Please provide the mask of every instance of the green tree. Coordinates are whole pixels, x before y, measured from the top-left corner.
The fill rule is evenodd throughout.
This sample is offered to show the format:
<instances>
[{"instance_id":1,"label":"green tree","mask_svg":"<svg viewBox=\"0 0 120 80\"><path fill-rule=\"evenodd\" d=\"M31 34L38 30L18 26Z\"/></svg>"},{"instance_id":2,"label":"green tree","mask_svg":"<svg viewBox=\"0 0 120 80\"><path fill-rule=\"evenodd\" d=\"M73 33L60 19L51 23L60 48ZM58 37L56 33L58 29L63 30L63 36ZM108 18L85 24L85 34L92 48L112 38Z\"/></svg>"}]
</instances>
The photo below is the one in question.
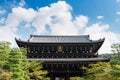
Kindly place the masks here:
<instances>
[{"instance_id":1,"label":"green tree","mask_svg":"<svg viewBox=\"0 0 120 80\"><path fill-rule=\"evenodd\" d=\"M10 48L10 43L8 42L0 42L0 80L30 80L30 78L35 80L39 80L43 79L43 78L47 73L47 71L41 70L42 68L42 63L39 61L28 61L26 54L27 54L26 49L24 48Z\"/></svg>"},{"instance_id":2,"label":"green tree","mask_svg":"<svg viewBox=\"0 0 120 80\"><path fill-rule=\"evenodd\" d=\"M120 44L118 43L114 44L113 43L111 47L112 49L112 57L110 61L110 62L112 69L112 74L111 72L112 76L112 79L115 80L120 80Z\"/></svg>"},{"instance_id":3,"label":"green tree","mask_svg":"<svg viewBox=\"0 0 120 80\"><path fill-rule=\"evenodd\" d=\"M23 67L24 73L24 78L25 80L29 80L30 78L28 74L29 72L29 60L27 58L27 50L24 48L20 48L20 50L22 53L22 66L25 66Z\"/></svg>"},{"instance_id":4,"label":"green tree","mask_svg":"<svg viewBox=\"0 0 120 80\"><path fill-rule=\"evenodd\" d=\"M13 48L10 53L9 56L8 63L9 71L14 73L13 74L12 80L29 80L29 76L28 78L27 73L26 70L27 72L27 66L26 68L27 64L27 60L25 56L25 52L26 53L24 49Z\"/></svg>"},{"instance_id":5,"label":"green tree","mask_svg":"<svg viewBox=\"0 0 120 80\"><path fill-rule=\"evenodd\" d=\"M6 64L7 60L8 62L9 53L11 49L10 48L10 43L8 42L0 42L0 67L3 68Z\"/></svg>"},{"instance_id":6,"label":"green tree","mask_svg":"<svg viewBox=\"0 0 120 80\"><path fill-rule=\"evenodd\" d=\"M9 72L6 67L6 64L8 60L9 54L11 49L10 48L10 43L8 42L0 42L0 80L10 80L13 74L11 73L13 72Z\"/></svg>"},{"instance_id":7,"label":"green tree","mask_svg":"<svg viewBox=\"0 0 120 80\"><path fill-rule=\"evenodd\" d=\"M0 69L0 80L11 80L11 79L13 75L13 73L12 72L8 72L2 69Z\"/></svg>"},{"instance_id":8,"label":"green tree","mask_svg":"<svg viewBox=\"0 0 120 80\"><path fill-rule=\"evenodd\" d=\"M110 75L111 69L111 67L109 63L105 62L99 62L95 64L90 64L88 68L87 67L83 67L84 70L85 68L86 73L84 74L86 74L84 78L87 80L110 80L111 78L111 73Z\"/></svg>"},{"instance_id":9,"label":"green tree","mask_svg":"<svg viewBox=\"0 0 120 80\"><path fill-rule=\"evenodd\" d=\"M49 72L42 70L41 71L42 67L42 62L38 61L30 61L29 64L29 75L31 79L38 80L42 80L44 76Z\"/></svg>"}]
</instances>

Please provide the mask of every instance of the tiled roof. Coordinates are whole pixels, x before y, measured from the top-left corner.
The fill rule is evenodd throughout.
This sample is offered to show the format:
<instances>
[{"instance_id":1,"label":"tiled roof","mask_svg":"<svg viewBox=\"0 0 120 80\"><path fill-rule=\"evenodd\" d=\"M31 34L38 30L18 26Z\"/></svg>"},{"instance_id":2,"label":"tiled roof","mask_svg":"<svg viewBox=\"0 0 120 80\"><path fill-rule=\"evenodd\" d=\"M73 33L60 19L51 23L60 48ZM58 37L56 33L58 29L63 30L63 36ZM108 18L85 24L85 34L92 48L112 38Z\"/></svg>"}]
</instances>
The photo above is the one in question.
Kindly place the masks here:
<instances>
[{"instance_id":1,"label":"tiled roof","mask_svg":"<svg viewBox=\"0 0 120 80\"><path fill-rule=\"evenodd\" d=\"M43 36L31 35L30 39L27 41L31 42L35 42L46 43L88 43L92 41L89 39L89 35L77 36Z\"/></svg>"}]
</instances>

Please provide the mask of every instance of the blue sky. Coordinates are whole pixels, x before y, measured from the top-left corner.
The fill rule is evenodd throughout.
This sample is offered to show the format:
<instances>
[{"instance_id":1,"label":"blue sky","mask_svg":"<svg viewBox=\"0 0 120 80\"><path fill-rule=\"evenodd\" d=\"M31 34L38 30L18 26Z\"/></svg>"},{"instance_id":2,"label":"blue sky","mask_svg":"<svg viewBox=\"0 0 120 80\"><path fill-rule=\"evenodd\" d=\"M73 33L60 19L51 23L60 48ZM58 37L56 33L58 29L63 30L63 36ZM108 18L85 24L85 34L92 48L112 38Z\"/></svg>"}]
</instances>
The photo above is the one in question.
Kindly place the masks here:
<instances>
[{"instance_id":1,"label":"blue sky","mask_svg":"<svg viewBox=\"0 0 120 80\"><path fill-rule=\"evenodd\" d=\"M22 38L20 39L26 40L29 38L30 34L45 35L90 35L90 38L94 40L106 37L105 43L99 51L101 53L109 53L111 49L110 46L113 43L119 43L120 41L120 0L0 0L0 41L8 41L12 43L12 46L16 46L16 44L14 40L15 37Z\"/></svg>"}]
</instances>

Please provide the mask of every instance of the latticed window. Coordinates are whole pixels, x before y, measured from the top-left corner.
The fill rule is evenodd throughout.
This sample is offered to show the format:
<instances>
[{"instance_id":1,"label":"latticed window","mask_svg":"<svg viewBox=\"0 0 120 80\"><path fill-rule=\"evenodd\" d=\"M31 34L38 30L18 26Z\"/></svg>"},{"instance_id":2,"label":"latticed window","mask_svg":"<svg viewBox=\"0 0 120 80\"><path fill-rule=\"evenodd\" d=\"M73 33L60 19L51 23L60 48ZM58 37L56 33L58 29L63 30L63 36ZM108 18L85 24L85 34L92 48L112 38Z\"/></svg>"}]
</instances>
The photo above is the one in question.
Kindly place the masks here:
<instances>
[{"instance_id":1,"label":"latticed window","mask_svg":"<svg viewBox=\"0 0 120 80\"><path fill-rule=\"evenodd\" d=\"M76 52L77 53L79 53L78 49Z\"/></svg>"},{"instance_id":2,"label":"latticed window","mask_svg":"<svg viewBox=\"0 0 120 80\"><path fill-rule=\"evenodd\" d=\"M66 46L66 51L68 51L68 46Z\"/></svg>"},{"instance_id":3,"label":"latticed window","mask_svg":"<svg viewBox=\"0 0 120 80\"><path fill-rule=\"evenodd\" d=\"M80 45L80 51L84 50L83 49L82 45L81 47Z\"/></svg>"},{"instance_id":4,"label":"latticed window","mask_svg":"<svg viewBox=\"0 0 120 80\"><path fill-rule=\"evenodd\" d=\"M29 46L27 50L28 52L29 53L30 53L30 49Z\"/></svg>"},{"instance_id":5,"label":"latticed window","mask_svg":"<svg viewBox=\"0 0 120 80\"><path fill-rule=\"evenodd\" d=\"M36 49L35 53L39 52L37 51Z\"/></svg>"},{"instance_id":6,"label":"latticed window","mask_svg":"<svg viewBox=\"0 0 120 80\"><path fill-rule=\"evenodd\" d=\"M77 67L79 67L79 64L77 64Z\"/></svg>"},{"instance_id":7,"label":"latticed window","mask_svg":"<svg viewBox=\"0 0 120 80\"><path fill-rule=\"evenodd\" d=\"M72 67L74 67L74 64L72 64Z\"/></svg>"},{"instance_id":8,"label":"latticed window","mask_svg":"<svg viewBox=\"0 0 120 80\"><path fill-rule=\"evenodd\" d=\"M42 50L43 52L45 49L43 45Z\"/></svg>"},{"instance_id":9,"label":"latticed window","mask_svg":"<svg viewBox=\"0 0 120 80\"><path fill-rule=\"evenodd\" d=\"M68 56L67 57L68 59Z\"/></svg>"},{"instance_id":10,"label":"latticed window","mask_svg":"<svg viewBox=\"0 0 120 80\"><path fill-rule=\"evenodd\" d=\"M87 50L87 46L85 46L85 52Z\"/></svg>"},{"instance_id":11,"label":"latticed window","mask_svg":"<svg viewBox=\"0 0 120 80\"><path fill-rule=\"evenodd\" d=\"M73 47L71 47L71 51L73 51Z\"/></svg>"},{"instance_id":12,"label":"latticed window","mask_svg":"<svg viewBox=\"0 0 120 80\"><path fill-rule=\"evenodd\" d=\"M56 64L57 69L58 68L58 64Z\"/></svg>"},{"instance_id":13,"label":"latticed window","mask_svg":"<svg viewBox=\"0 0 120 80\"><path fill-rule=\"evenodd\" d=\"M78 47L76 46L75 48L77 52L78 48Z\"/></svg>"},{"instance_id":14,"label":"latticed window","mask_svg":"<svg viewBox=\"0 0 120 80\"><path fill-rule=\"evenodd\" d=\"M47 47L47 52L50 53L50 46Z\"/></svg>"},{"instance_id":15,"label":"latticed window","mask_svg":"<svg viewBox=\"0 0 120 80\"><path fill-rule=\"evenodd\" d=\"M58 51L55 52L58 53Z\"/></svg>"}]
</instances>

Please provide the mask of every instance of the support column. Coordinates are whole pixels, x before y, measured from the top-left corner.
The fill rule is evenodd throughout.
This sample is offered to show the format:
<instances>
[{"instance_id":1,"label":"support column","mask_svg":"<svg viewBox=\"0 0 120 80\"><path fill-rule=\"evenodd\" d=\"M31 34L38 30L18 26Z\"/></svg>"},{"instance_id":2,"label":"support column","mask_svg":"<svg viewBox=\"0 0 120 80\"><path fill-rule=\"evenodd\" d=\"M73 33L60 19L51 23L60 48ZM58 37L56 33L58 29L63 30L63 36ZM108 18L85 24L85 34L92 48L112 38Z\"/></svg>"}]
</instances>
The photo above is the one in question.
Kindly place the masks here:
<instances>
[{"instance_id":1,"label":"support column","mask_svg":"<svg viewBox=\"0 0 120 80\"><path fill-rule=\"evenodd\" d=\"M54 74L52 72L50 75L50 80L55 80Z\"/></svg>"},{"instance_id":2,"label":"support column","mask_svg":"<svg viewBox=\"0 0 120 80\"><path fill-rule=\"evenodd\" d=\"M70 80L69 74L69 70L68 69L66 75L65 80Z\"/></svg>"},{"instance_id":3,"label":"support column","mask_svg":"<svg viewBox=\"0 0 120 80\"><path fill-rule=\"evenodd\" d=\"M66 75L65 80L70 80L69 73L66 73Z\"/></svg>"},{"instance_id":4,"label":"support column","mask_svg":"<svg viewBox=\"0 0 120 80\"><path fill-rule=\"evenodd\" d=\"M55 80L55 77L53 73L53 70L51 70L50 75L50 80Z\"/></svg>"}]
</instances>

